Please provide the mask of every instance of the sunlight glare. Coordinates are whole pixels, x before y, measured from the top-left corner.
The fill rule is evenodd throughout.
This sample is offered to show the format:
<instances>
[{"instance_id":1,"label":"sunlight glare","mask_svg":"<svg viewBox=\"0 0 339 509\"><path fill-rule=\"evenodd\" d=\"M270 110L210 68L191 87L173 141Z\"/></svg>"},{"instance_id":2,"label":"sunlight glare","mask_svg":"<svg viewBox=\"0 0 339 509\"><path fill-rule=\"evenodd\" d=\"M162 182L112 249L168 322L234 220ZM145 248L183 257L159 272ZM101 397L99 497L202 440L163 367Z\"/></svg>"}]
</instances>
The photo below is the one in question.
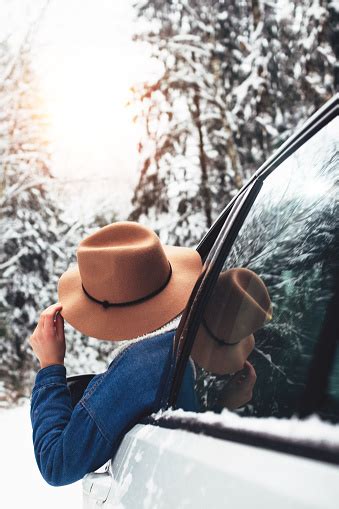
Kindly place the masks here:
<instances>
[{"instance_id":1,"label":"sunlight glare","mask_svg":"<svg viewBox=\"0 0 339 509\"><path fill-rule=\"evenodd\" d=\"M79 149L89 143L95 148L99 148L102 143L110 140L114 144L114 136L119 137L120 133L130 126L132 131L131 115L126 106L130 85L127 72L121 60L112 62L108 51L90 56L89 54L75 55L70 54L59 60L51 63L50 71L44 80L44 93L51 126L51 138L57 141L71 142L75 149ZM133 132L135 139L130 141L136 141L137 133Z\"/></svg>"},{"instance_id":2,"label":"sunlight glare","mask_svg":"<svg viewBox=\"0 0 339 509\"><path fill-rule=\"evenodd\" d=\"M110 189L114 186L115 192L120 181L131 187L136 183L138 162L138 143L141 137L141 126L132 120L136 110L125 105L131 98L130 88L141 82L156 79L159 74L159 63L151 56L149 46L133 42L132 37L134 32L133 19L135 11L130 0L103 0L99 3L91 1L73 0L51 0L36 42L36 64L41 86L42 98L45 105L49 127L48 138L52 143L53 173L62 183L87 180L110 179Z\"/></svg>"}]
</instances>

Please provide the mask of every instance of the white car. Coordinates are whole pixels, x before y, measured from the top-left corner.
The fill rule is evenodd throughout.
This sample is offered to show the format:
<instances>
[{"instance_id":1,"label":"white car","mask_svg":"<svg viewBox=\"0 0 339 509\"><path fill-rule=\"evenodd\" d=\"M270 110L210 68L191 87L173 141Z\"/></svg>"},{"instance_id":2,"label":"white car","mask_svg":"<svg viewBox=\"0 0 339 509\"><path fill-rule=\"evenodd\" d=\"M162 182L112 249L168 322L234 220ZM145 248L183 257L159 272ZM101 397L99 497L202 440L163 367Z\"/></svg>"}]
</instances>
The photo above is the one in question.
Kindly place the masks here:
<instances>
[{"instance_id":1,"label":"white car","mask_svg":"<svg viewBox=\"0 0 339 509\"><path fill-rule=\"evenodd\" d=\"M100 471L88 474L83 480L84 508L195 508L239 508L282 509L339 508L339 192L339 95L325 105L263 165L225 209L197 248L205 263L203 276L194 290L178 327L176 372L164 410L142 421L126 434L115 457ZM220 273L234 267L249 268L262 278L269 291L273 309L272 319L255 333L255 347L248 359L255 371L256 378L250 400L231 411L218 403L233 376L210 372L192 359L192 351L203 316ZM193 374L197 411L180 409L181 392L188 367ZM89 379L72 376L69 383L81 391Z\"/></svg>"}]
</instances>

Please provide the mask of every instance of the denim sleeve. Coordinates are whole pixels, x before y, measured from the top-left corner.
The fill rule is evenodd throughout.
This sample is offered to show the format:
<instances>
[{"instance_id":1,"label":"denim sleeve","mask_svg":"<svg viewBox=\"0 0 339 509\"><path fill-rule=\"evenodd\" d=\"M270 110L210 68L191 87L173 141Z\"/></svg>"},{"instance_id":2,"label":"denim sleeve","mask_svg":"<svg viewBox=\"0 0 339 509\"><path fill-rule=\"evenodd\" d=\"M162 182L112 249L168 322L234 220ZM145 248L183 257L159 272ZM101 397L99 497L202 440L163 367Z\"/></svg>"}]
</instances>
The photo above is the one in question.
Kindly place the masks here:
<instances>
[{"instance_id":1,"label":"denim sleeve","mask_svg":"<svg viewBox=\"0 0 339 509\"><path fill-rule=\"evenodd\" d=\"M109 460L112 454L112 446L102 434L88 412L80 403L73 409L71 403L71 399L66 380L66 368L61 365L52 365L40 370L37 375L31 398L31 419L33 430L33 440L35 457L40 471L45 481L54 486L61 486L72 483L80 479L87 473L95 470Z\"/></svg>"},{"instance_id":2,"label":"denim sleeve","mask_svg":"<svg viewBox=\"0 0 339 509\"><path fill-rule=\"evenodd\" d=\"M48 483L55 486L62 486L79 480L86 474L97 469L113 457L125 433L144 416L160 408L173 363L173 332L142 341L129 346L116 357L105 372L94 377L89 384L82 398L76 406L72 408L71 397L66 380L66 370L64 366L55 365L44 368L38 372L31 398L31 416L35 457L41 474Z\"/></svg>"}]
</instances>

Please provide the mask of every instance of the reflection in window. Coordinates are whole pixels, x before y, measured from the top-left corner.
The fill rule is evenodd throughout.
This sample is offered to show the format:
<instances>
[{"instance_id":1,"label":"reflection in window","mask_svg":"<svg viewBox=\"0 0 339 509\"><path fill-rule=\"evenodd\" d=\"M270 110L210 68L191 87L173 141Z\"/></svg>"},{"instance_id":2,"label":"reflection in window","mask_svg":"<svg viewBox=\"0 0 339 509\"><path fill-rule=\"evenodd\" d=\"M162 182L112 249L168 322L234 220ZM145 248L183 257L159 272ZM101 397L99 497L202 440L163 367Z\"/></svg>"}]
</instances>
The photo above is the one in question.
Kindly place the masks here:
<instances>
[{"instance_id":1,"label":"reflection in window","mask_svg":"<svg viewBox=\"0 0 339 509\"><path fill-rule=\"evenodd\" d=\"M228 256L206 309L196 337L178 404L184 406L184 393L190 383L194 384L196 409L220 411L225 406L243 415L288 417L295 413L304 389L314 349L334 287L334 275L339 260L339 208L338 203L339 163L337 134L339 130L338 116L283 162L265 181L262 189L247 217ZM247 317L242 306L237 307L236 299L221 291L222 281L230 278L231 270L245 268L254 273L253 280L266 289L270 299L271 307L261 301L262 313L267 315L253 325L251 311ZM234 397L234 388L246 387L246 380L251 397L249 402L241 403L246 397ZM236 345L218 345L217 340L223 340ZM261 298L252 296L255 302Z\"/></svg>"},{"instance_id":2,"label":"reflection in window","mask_svg":"<svg viewBox=\"0 0 339 509\"><path fill-rule=\"evenodd\" d=\"M251 399L253 387L256 379L254 368L247 360L255 345L255 341L253 333L261 327L267 319L271 319L271 303L268 292L263 282L254 272L244 268L234 268L220 273L212 295L205 310L191 353L191 358L201 368L215 375L230 375L234 373L239 373L228 385L227 389L220 396L219 405L234 409L245 404Z\"/></svg>"}]
</instances>

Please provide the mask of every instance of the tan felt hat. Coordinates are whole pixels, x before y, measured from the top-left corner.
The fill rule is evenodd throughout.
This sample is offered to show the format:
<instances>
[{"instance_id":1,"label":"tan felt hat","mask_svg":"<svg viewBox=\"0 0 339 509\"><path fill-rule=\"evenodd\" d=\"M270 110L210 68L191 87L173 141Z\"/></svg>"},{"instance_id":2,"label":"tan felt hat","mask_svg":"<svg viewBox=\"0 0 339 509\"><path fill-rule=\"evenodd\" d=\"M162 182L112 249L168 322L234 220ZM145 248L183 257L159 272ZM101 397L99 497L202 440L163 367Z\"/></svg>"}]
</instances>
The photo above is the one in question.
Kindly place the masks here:
<instances>
[{"instance_id":1,"label":"tan felt hat","mask_svg":"<svg viewBox=\"0 0 339 509\"><path fill-rule=\"evenodd\" d=\"M271 319L272 313L271 302L267 288L261 278L251 270L244 268L233 268L220 273L212 295L205 309L201 324L198 330L192 350L191 355L199 366L215 374L229 374L241 370L247 358L252 351L255 343L253 333L264 325L265 321Z\"/></svg>"},{"instance_id":2,"label":"tan felt hat","mask_svg":"<svg viewBox=\"0 0 339 509\"><path fill-rule=\"evenodd\" d=\"M166 324L180 313L184 309L196 281L202 270L202 261L196 249L162 245L157 235L149 228L134 222L125 221L107 225L82 240L77 248L77 264L66 271L60 278L58 284L58 292L59 300L63 307L61 313L65 320L76 329L86 335L103 340L119 340L130 339L153 331Z\"/></svg>"}]
</instances>

